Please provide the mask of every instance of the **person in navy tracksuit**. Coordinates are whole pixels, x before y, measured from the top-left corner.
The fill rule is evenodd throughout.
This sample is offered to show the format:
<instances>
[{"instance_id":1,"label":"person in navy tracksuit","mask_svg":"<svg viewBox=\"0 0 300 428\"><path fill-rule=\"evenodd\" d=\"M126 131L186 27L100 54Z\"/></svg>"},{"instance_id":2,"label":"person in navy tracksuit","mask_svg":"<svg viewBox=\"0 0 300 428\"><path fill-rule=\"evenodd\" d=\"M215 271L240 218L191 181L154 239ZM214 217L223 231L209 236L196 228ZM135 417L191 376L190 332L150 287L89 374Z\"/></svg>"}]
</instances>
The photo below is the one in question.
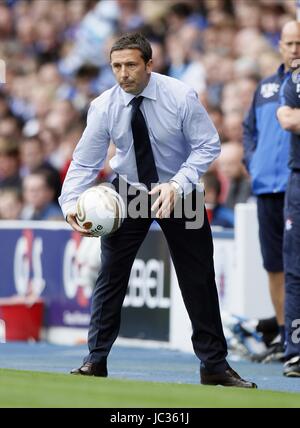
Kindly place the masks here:
<instances>
[{"instance_id":1,"label":"person in navy tracksuit","mask_svg":"<svg viewBox=\"0 0 300 428\"><path fill-rule=\"evenodd\" d=\"M290 174L286 191L284 216L285 220L284 243L283 250L286 291L285 306L285 317L286 339L287 343L285 355L286 359L283 372L284 375L290 377L300 377L300 66L300 23L295 22L294 25L297 36L293 41L298 58L294 65L299 67L295 71L290 73L289 77L282 86L280 93L281 106L277 113L279 121L283 129L290 131L290 153L289 162Z\"/></svg>"},{"instance_id":2,"label":"person in navy tracksuit","mask_svg":"<svg viewBox=\"0 0 300 428\"><path fill-rule=\"evenodd\" d=\"M295 38L295 27L293 22L288 22L282 29L280 47L283 63L275 74L265 79L259 84L254 96L251 108L243 124L244 130L243 142L244 146L244 161L252 180L252 189L257 198L257 205L259 229L259 237L264 267L268 274L270 294L272 300L281 337L280 341L269 348L266 352L256 357L258 361L268 361L277 360L283 358L285 336L284 323L284 281L282 248L283 244L284 220L283 212L284 204L284 198L289 172L288 166L289 140L289 133L281 128L276 117L276 113L279 103L279 96L280 88L286 78L295 54L295 46L289 42Z\"/></svg>"}]
</instances>

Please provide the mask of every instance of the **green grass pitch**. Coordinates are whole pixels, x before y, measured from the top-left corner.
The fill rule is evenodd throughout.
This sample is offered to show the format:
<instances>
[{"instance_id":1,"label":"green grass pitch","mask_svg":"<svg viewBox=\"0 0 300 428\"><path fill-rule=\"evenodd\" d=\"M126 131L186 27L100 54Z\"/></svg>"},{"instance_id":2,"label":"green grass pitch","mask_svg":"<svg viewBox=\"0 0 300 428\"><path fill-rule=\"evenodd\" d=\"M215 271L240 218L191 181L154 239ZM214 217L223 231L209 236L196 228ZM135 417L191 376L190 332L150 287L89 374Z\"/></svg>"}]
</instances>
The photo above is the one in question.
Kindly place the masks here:
<instances>
[{"instance_id":1,"label":"green grass pitch","mask_svg":"<svg viewBox=\"0 0 300 428\"><path fill-rule=\"evenodd\" d=\"M161 383L121 380L113 378L102 378L75 376L62 374L0 369L0 407L21 407L25 408L50 407L78 407L111 408L166 408L245 407L300 407L300 394L269 391L263 390L251 390L232 388L212 387L188 384Z\"/></svg>"}]
</instances>

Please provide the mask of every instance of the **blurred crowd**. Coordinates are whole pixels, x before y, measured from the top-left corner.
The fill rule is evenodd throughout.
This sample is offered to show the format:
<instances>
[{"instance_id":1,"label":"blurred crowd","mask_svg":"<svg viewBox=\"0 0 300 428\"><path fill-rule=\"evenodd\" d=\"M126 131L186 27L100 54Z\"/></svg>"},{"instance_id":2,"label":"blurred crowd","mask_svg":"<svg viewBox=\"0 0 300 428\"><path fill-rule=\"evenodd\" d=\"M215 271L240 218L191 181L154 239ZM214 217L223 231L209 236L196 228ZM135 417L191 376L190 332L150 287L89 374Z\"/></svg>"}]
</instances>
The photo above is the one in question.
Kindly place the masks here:
<instances>
[{"instance_id":1,"label":"blurred crowd","mask_svg":"<svg viewBox=\"0 0 300 428\"><path fill-rule=\"evenodd\" d=\"M5 77L5 82L0 82L0 219L63 219L57 200L74 148L84 130L89 102L115 83L109 64L109 49L119 35L129 31L140 31L152 42L154 70L182 80L195 89L217 128L222 142L222 152L205 177L207 207L220 210L211 223L232 228L234 221L233 210L236 202L245 202L251 198L251 186L243 165L242 124L259 80L275 72L280 63L278 44L283 23L295 18L295 1L291 0L176 0L9 0L0 2L0 76ZM107 179L111 173L108 163L99 174L99 181ZM111 144L109 158L115 152Z\"/></svg>"}]
</instances>

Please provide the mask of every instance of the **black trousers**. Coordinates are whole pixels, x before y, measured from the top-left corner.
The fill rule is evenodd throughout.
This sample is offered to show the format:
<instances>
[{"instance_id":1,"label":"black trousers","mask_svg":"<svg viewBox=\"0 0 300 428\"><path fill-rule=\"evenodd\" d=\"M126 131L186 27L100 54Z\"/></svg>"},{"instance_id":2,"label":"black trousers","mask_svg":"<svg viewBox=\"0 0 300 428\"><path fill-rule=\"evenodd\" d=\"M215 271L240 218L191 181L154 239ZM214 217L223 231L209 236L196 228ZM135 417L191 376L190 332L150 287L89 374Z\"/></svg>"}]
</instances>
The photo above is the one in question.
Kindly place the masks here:
<instances>
[{"instance_id":1,"label":"black trousers","mask_svg":"<svg viewBox=\"0 0 300 428\"><path fill-rule=\"evenodd\" d=\"M217 291L215 281L213 258L213 246L210 226L205 212L204 225L198 229L186 229L186 218L172 218L157 220L166 238L174 265L183 298L193 328L192 342L195 353L201 361L203 367L210 371L217 372L225 370L228 366L226 361L227 347L223 332L220 315ZM147 234L153 219L149 218L126 218L120 229L113 233L101 238L102 257L100 274L97 280L92 298L91 319L88 338L89 353L84 362L105 362L112 346L119 332L121 308L125 297L132 266L138 250Z\"/></svg>"},{"instance_id":2,"label":"black trousers","mask_svg":"<svg viewBox=\"0 0 300 428\"><path fill-rule=\"evenodd\" d=\"M296 355L300 355L300 333L299 329L300 323L300 172L292 171L289 178L285 198L285 225L283 250L284 260L285 284L285 318L286 340L286 346L285 357L289 359Z\"/></svg>"}]
</instances>

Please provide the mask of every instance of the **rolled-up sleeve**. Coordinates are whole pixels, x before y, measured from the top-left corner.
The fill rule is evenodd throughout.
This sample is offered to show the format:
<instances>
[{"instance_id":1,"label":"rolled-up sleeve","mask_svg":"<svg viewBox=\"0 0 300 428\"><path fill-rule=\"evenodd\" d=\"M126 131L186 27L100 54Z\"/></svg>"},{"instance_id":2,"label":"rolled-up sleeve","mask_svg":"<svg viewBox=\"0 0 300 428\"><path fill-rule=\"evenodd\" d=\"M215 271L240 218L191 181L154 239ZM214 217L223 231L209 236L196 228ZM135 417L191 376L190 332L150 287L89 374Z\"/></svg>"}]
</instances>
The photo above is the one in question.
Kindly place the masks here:
<instances>
[{"instance_id":1,"label":"rolled-up sleeve","mask_svg":"<svg viewBox=\"0 0 300 428\"><path fill-rule=\"evenodd\" d=\"M91 104L88 114L86 127L73 153L73 158L64 181L61 194L59 198L59 203L65 217L69 212L74 211L77 200L80 194L88 188L94 183L97 176L105 161L110 139L107 127L107 120L105 111L101 109L101 106L94 101Z\"/></svg>"},{"instance_id":2,"label":"rolled-up sleeve","mask_svg":"<svg viewBox=\"0 0 300 428\"><path fill-rule=\"evenodd\" d=\"M181 111L182 129L185 139L191 150L189 156L181 166L177 174L171 179L179 183L186 193L191 185L197 183L201 177L207 170L212 162L217 158L220 153L221 146L219 136L217 131L206 111L198 99L197 95L193 90L187 93L185 102L182 107Z\"/></svg>"}]
</instances>

